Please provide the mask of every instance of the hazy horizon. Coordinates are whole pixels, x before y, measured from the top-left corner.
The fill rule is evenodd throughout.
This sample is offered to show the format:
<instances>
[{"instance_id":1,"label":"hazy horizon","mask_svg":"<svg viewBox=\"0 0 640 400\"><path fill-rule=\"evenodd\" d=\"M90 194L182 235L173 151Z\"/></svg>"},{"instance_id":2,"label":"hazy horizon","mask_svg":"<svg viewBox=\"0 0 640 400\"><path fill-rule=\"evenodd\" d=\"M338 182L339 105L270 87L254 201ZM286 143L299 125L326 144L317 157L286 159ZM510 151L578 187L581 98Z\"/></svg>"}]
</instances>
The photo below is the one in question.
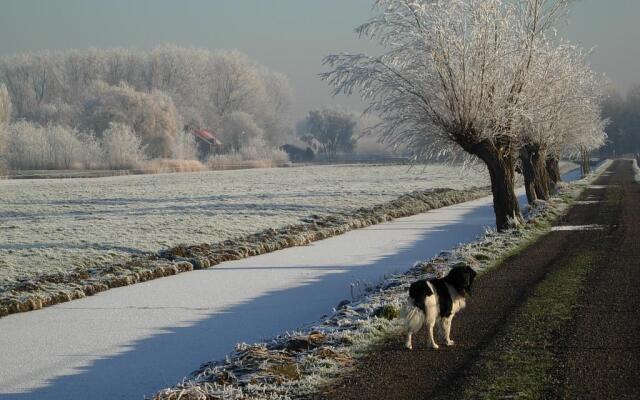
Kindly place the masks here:
<instances>
[{"instance_id":1,"label":"hazy horizon","mask_svg":"<svg viewBox=\"0 0 640 400\"><path fill-rule=\"evenodd\" d=\"M360 108L359 101L341 96L332 99L329 87L317 77L323 71L322 58L332 52L374 52L376 46L368 40L358 39L353 29L371 16L372 0L324 0L280 0L271 2L247 0L241 2L194 0L176 2L169 0L142 0L134 2L119 0L105 2L98 0L60 0L53 2L30 0L3 0L0 18L0 56L30 51L116 47L147 49L166 44L213 49L239 49L257 62L289 76L297 100L293 108L294 117L299 118L310 109L328 104L354 109ZM632 83L640 81L636 71L640 61L640 48L627 45L640 41L640 28L633 21L640 12L640 2L633 0L617 0L611 3L592 0L577 1L571 12L569 25L560 29L566 37L588 49L596 47L591 59L594 69L607 75L623 93Z\"/></svg>"}]
</instances>

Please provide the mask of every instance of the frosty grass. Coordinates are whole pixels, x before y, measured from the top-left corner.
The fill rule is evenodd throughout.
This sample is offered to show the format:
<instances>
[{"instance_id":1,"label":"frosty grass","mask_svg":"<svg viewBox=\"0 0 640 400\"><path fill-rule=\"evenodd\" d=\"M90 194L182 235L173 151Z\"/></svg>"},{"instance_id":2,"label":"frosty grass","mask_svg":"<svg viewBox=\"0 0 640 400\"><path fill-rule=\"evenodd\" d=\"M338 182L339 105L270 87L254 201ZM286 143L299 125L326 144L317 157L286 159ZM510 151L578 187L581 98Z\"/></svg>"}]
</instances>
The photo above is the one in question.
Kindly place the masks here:
<instances>
[{"instance_id":1,"label":"frosty grass","mask_svg":"<svg viewBox=\"0 0 640 400\"><path fill-rule=\"evenodd\" d=\"M412 191L443 187L457 189L488 185L488 176L482 171L438 165L408 167L399 165L341 165L249 170L76 179L24 180L0 180L0 275L0 288L18 279L44 273L69 271L77 267L90 267L119 259L127 255L158 251L179 244L211 243L263 230L301 222L301 218L314 214L327 215L380 204Z\"/></svg>"}]
</instances>

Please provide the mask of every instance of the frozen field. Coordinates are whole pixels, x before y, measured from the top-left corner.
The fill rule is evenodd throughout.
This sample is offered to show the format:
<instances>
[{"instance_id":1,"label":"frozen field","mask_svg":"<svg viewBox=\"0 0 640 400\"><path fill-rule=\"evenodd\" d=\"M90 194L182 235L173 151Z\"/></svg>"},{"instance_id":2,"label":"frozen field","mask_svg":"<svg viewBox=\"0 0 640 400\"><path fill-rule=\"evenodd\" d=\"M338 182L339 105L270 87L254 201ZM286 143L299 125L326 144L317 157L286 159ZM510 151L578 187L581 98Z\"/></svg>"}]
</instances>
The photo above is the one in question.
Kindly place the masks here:
<instances>
[{"instance_id":1,"label":"frozen field","mask_svg":"<svg viewBox=\"0 0 640 400\"><path fill-rule=\"evenodd\" d=\"M484 172L437 165L427 167L347 165L343 166L324 166L116 177L91 179L11 180L0 182L0 290L4 284L22 276L102 263L126 254L155 251L181 243L213 242L265 229L299 222L300 218L312 214L329 214L373 205L393 199L404 193L438 187L463 188L488 185L488 177Z\"/></svg>"}]
</instances>

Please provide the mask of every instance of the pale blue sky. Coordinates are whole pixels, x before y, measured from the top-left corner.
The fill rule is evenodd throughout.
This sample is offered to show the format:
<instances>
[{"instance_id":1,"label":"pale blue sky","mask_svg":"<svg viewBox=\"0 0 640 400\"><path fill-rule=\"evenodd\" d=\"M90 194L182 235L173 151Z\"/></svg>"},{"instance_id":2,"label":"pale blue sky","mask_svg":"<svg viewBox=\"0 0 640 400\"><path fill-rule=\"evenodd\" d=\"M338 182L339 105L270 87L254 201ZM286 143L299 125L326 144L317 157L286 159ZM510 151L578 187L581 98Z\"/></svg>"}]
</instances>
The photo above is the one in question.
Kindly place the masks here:
<instances>
[{"instance_id":1,"label":"pale blue sky","mask_svg":"<svg viewBox=\"0 0 640 400\"><path fill-rule=\"evenodd\" d=\"M193 47L239 49L261 63L289 75L297 98L295 112L299 116L310 108L336 102L349 106L357 104L343 99L331 99L327 85L316 77L322 71L321 60L329 52L348 51L371 52L374 48L368 41L357 39L353 29L369 17L372 0L8 0L0 0L0 55L35 50L117 46L143 48L169 43ZM580 0L574 7L566 33L569 38L589 47L598 46L592 60L596 69L607 74L619 88L623 89L633 82L640 81L640 0Z\"/></svg>"}]
</instances>

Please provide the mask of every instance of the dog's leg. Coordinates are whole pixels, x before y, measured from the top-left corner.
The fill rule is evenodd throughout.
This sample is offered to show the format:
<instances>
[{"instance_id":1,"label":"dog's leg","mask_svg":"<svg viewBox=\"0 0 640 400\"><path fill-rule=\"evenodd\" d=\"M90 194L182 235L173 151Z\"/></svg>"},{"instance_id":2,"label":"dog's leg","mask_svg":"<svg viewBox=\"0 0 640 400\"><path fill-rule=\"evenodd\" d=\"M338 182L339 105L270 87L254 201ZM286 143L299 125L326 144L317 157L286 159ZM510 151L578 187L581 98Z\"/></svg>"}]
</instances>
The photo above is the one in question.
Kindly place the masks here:
<instances>
[{"instance_id":1,"label":"dog's leg","mask_svg":"<svg viewBox=\"0 0 640 400\"><path fill-rule=\"evenodd\" d=\"M427 322L426 320L428 336L430 346L434 349L438 349L439 347L436 343L434 339L434 329L437 319L437 314L434 315L434 313L429 312L427 316Z\"/></svg>"},{"instance_id":2,"label":"dog's leg","mask_svg":"<svg viewBox=\"0 0 640 400\"><path fill-rule=\"evenodd\" d=\"M444 324L444 319L442 318L438 318L438 320L436 324L438 332L438 338L444 340L446 339L446 336Z\"/></svg>"},{"instance_id":3,"label":"dog's leg","mask_svg":"<svg viewBox=\"0 0 640 400\"><path fill-rule=\"evenodd\" d=\"M412 333L410 330L407 334L406 338L405 347L410 350L412 350Z\"/></svg>"},{"instance_id":4,"label":"dog's leg","mask_svg":"<svg viewBox=\"0 0 640 400\"><path fill-rule=\"evenodd\" d=\"M442 323L444 329L446 345L448 346L452 346L454 345L454 341L450 338L451 325L452 323L453 315L450 316L446 318L443 318Z\"/></svg>"}]
</instances>

